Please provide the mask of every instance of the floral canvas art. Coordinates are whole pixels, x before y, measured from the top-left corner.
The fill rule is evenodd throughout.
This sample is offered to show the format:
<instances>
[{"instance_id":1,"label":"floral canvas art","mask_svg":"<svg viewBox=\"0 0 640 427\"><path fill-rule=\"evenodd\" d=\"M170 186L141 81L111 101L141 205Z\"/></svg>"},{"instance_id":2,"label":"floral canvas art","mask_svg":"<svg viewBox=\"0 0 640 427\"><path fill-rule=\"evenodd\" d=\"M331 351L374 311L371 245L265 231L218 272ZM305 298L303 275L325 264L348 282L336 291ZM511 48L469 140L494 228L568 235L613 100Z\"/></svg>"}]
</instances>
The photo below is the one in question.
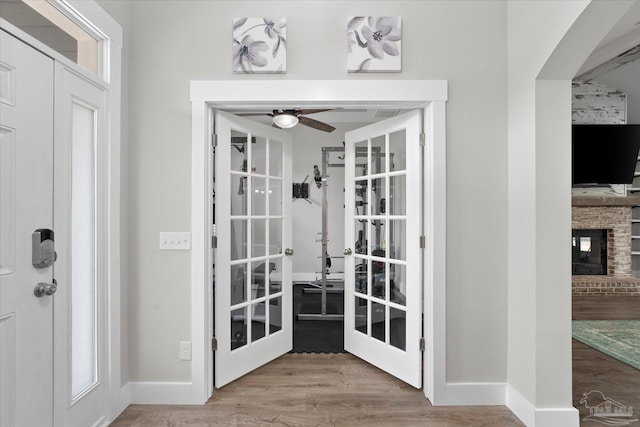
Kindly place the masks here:
<instances>
[{"instance_id":1,"label":"floral canvas art","mask_svg":"<svg viewBox=\"0 0 640 427\"><path fill-rule=\"evenodd\" d=\"M347 66L348 72L401 72L401 52L402 22L401 17L374 17L356 16L348 18L347 32L348 42L348 51Z\"/></svg>"},{"instance_id":2,"label":"floral canvas art","mask_svg":"<svg viewBox=\"0 0 640 427\"><path fill-rule=\"evenodd\" d=\"M233 18L233 72L240 73L286 73L286 18L244 18Z\"/></svg>"}]
</instances>

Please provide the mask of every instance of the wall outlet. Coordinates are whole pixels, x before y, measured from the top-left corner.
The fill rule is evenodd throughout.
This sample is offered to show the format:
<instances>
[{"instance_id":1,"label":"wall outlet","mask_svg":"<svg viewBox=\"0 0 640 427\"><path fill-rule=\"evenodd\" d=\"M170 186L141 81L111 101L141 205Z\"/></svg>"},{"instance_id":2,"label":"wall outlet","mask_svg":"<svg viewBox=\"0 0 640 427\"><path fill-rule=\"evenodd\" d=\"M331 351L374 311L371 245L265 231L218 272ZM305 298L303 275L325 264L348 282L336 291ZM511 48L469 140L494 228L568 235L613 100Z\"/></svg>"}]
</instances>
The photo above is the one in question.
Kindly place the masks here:
<instances>
[{"instance_id":1,"label":"wall outlet","mask_svg":"<svg viewBox=\"0 0 640 427\"><path fill-rule=\"evenodd\" d=\"M189 250L191 247L191 232L160 232L159 245L160 250Z\"/></svg>"},{"instance_id":2,"label":"wall outlet","mask_svg":"<svg viewBox=\"0 0 640 427\"><path fill-rule=\"evenodd\" d=\"M180 342L179 345L179 360L181 360L190 361L192 356L191 355L191 342Z\"/></svg>"}]
</instances>

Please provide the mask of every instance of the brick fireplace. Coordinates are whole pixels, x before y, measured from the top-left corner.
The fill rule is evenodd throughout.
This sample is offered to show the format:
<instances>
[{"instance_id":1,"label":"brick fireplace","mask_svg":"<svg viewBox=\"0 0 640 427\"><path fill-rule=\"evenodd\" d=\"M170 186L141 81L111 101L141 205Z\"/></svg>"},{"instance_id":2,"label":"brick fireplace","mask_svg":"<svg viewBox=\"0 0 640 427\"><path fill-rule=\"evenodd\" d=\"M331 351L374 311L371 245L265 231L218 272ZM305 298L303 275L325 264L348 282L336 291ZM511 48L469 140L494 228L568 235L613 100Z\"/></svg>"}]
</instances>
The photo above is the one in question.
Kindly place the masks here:
<instances>
[{"instance_id":1,"label":"brick fireplace","mask_svg":"<svg viewBox=\"0 0 640 427\"><path fill-rule=\"evenodd\" d=\"M600 197L586 196L572 196L572 228L581 230L602 229L607 230L607 266L605 275L572 275L572 294L577 295L635 295L640 296L640 279L632 277L631 248L631 207L640 204L640 197L636 196L621 197L617 196L604 196Z\"/></svg>"}]
</instances>

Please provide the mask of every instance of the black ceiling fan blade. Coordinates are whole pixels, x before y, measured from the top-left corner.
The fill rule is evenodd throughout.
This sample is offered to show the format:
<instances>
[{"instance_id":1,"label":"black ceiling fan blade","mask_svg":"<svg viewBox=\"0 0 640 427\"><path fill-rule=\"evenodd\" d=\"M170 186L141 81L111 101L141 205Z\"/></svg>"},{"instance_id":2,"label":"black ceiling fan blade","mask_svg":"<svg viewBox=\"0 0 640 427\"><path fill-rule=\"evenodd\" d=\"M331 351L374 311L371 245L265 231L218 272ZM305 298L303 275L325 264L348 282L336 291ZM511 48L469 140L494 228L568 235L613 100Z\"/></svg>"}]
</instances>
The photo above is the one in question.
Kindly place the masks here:
<instances>
[{"instance_id":1,"label":"black ceiling fan blade","mask_svg":"<svg viewBox=\"0 0 640 427\"><path fill-rule=\"evenodd\" d=\"M234 115L239 116L247 117L258 116L270 116L274 115L270 113L266 113L262 112L264 113L234 113Z\"/></svg>"},{"instance_id":2,"label":"black ceiling fan blade","mask_svg":"<svg viewBox=\"0 0 640 427\"><path fill-rule=\"evenodd\" d=\"M302 109L298 110L295 110L299 113L297 114L304 115L311 114L335 110L333 109Z\"/></svg>"},{"instance_id":3,"label":"black ceiling fan blade","mask_svg":"<svg viewBox=\"0 0 640 427\"><path fill-rule=\"evenodd\" d=\"M299 118L299 123L310 127L319 130L326 132L331 132L335 130L335 127L332 126L327 124L307 117L301 116Z\"/></svg>"}]
</instances>

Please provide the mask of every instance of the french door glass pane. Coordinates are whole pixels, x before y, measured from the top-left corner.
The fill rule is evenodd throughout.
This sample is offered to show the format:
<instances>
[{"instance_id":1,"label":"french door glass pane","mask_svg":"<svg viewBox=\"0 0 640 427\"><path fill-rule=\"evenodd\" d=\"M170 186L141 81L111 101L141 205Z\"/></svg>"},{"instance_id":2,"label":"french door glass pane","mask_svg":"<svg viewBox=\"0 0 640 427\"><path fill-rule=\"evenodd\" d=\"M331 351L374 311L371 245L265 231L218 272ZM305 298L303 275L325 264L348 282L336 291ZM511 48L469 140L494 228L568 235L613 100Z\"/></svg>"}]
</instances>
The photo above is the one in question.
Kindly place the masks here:
<instances>
[{"instance_id":1,"label":"french door glass pane","mask_svg":"<svg viewBox=\"0 0 640 427\"><path fill-rule=\"evenodd\" d=\"M406 350L406 311L390 307L389 322L390 344L395 347L402 350Z\"/></svg>"},{"instance_id":2,"label":"french door glass pane","mask_svg":"<svg viewBox=\"0 0 640 427\"><path fill-rule=\"evenodd\" d=\"M71 270L71 334L72 360L71 385L72 399L97 382L96 350L97 346L96 291L96 272L95 268L96 244L95 185L96 181L95 170L95 110L73 102L72 111L72 139L71 226L71 257L73 261Z\"/></svg>"},{"instance_id":3,"label":"french door glass pane","mask_svg":"<svg viewBox=\"0 0 640 427\"><path fill-rule=\"evenodd\" d=\"M406 260L406 239L407 235L406 224L406 220L391 220L390 222L389 237L389 246L390 250L389 257L396 260ZM413 236L413 238L418 238L417 236Z\"/></svg>"},{"instance_id":4,"label":"french door glass pane","mask_svg":"<svg viewBox=\"0 0 640 427\"><path fill-rule=\"evenodd\" d=\"M371 139L370 165L371 171L370 175L380 174L386 172L386 152L385 148L386 140L385 134Z\"/></svg>"},{"instance_id":5,"label":"french door glass pane","mask_svg":"<svg viewBox=\"0 0 640 427\"><path fill-rule=\"evenodd\" d=\"M355 317L354 321L355 329L360 332L366 335L368 332L368 311L367 307L368 301L363 298L355 297L354 315Z\"/></svg>"},{"instance_id":6,"label":"french door glass pane","mask_svg":"<svg viewBox=\"0 0 640 427\"><path fill-rule=\"evenodd\" d=\"M248 158L247 141L247 134L241 131L231 130L231 160L230 169L231 171L246 172L248 171L247 162Z\"/></svg>"},{"instance_id":7,"label":"french door glass pane","mask_svg":"<svg viewBox=\"0 0 640 427\"><path fill-rule=\"evenodd\" d=\"M239 219L233 219L230 221L231 225L230 235L231 234L230 252L231 254L230 259L233 260L247 259L247 220Z\"/></svg>"},{"instance_id":8,"label":"french door glass pane","mask_svg":"<svg viewBox=\"0 0 640 427\"><path fill-rule=\"evenodd\" d=\"M272 272L267 278L269 281L269 294L272 295L278 293L282 291L282 256L272 258L268 258L270 263Z\"/></svg>"},{"instance_id":9,"label":"french door glass pane","mask_svg":"<svg viewBox=\"0 0 640 427\"><path fill-rule=\"evenodd\" d=\"M389 199L386 204L390 215L406 215L406 175L390 176Z\"/></svg>"},{"instance_id":10,"label":"french door glass pane","mask_svg":"<svg viewBox=\"0 0 640 427\"><path fill-rule=\"evenodd\" d=\"M368 220L358 219L354 219L354 230L355 252L357 254L368 254L368 248L367 243L369 238L368 233Z\"/></svg>"},{"instance_id":11,"label":"french door glass pane","mask_svg":"<svg viewBox=\"0 0 640 427\"><path fill-rule=\"evenodd\" d=\"M266 166L266 156L267 144L265 139L261 137L254 137L255 143L251 143L252 162L251 173L255 174L266 175L267 171Z\"/></svg>"},{"instance_id":12,"label":"french door glass pane","mask_svg":"<svg viewBox=\"0 0 640 427\"><path fill-rule=\"evenodd\" d=\"M252 258L264 256L266 255L266 229L267 219L252 219L251 224L252 224L251 235L252 233L251 246L252 247L251 254Z\"/></svg>"},{"instance_id":13,"label":"french door glass pane","mask_svg":"<svg viewBox=\"0 0 640 427\"><path fill-rule=\"evenodd\" d=\"M407 287L406 278L406 266L401 264L389 263L389 271L390 301L405 306L406 304L406 291Z\"/></svg>"},{"instance_id":14,"label":"french door glass pane","mask_svg":"<svg viewBox=\"0 0 640 427\"><path fill-rule=\"evenodd\" d=\"M231 174L230 185L230 212L232 216L242 216L247 215L247 178L244 176L236 174Z\"/></svg>"},{"instance_id":15,"label":"french door glass pane","mask_svg":"<svg viewBox=\"0 0 640 427\"><path fill-rule=\"evenodd\" d=\"M354 273L355 277L355 291L364 295L368 295L368 285L369 281L368 277L368 273L370 269L368 268L369 262L366 258L355 257L355 269Z\"/></svg>"},{"instance_id":16,"label":"french door glass pane","mask_svg":"<svg viewBox=\"0 0 640 427\"><path fill-rule=\"evenodd\" d=\"M247 344L247 307L243 307L231 311L231 350L239 348Z\"/></svg>"},{"instance_id":17,"label":"french door glass pane","mask_svg":"<svg viewBox=\"0 0 640 427\"><path fill-rule=\"evenodd\" d=\"M282 196L283 192L282 188L283 182L277 179L269 179L269 215L273 215L278 216L282 215Z\"/></svg>"},{"instance_id":18,"label":"french door glass pane","mask_svg":"<svg viewBox=\"0 0 640 427\"><path fill-rule=\"evenodd\" d=\"M243 264L232 265L230 268L231 286L231 304L232 306L246 301L247 277L247 266L244 262Z\"/></svg>"},{"instance_id":19,"label":"french door glass pane","mask_svg":"<svg viewBox=\"0 0 640 427\"><path fill-rule=\"evenodd\" d=\"M371 302L371 336L385 343L385 315L386 317L385 308L386 306L383 304Z\"/></svg>"},{"instance_id":20,"label":"french door glass pane","mask_svg":"<svg viewBox=\"0 0 640 427\"><path fill-rule=\"evenodd\" d=\"M384 300L386 293L386 276L385 274L386 270L384 261L375 260L371 260L371 266L372 266L370 278L371 278L371 294L375 297Z\"/></svg>"},{"instance_id":21,"label":"french door glass pane","mask_svg":"<svg viewBox=\"0 0 640 427\"><path fill-rule=\"evenodd\" d=\"M282 253L282 219L278 218L269 218L269 255L276 255Z\"/></svg>"},{"instance_id":22,"label":"french door glass pane","mask_svg":"<svg viewBox=\"0 0 640 427\"><path fill-rule=\"evenodd\" d=\"M268 282L268 276L270 272L270 268L268 264L264 261L253 261L252 264L252 294L251 298L253 299L260 298L265 296L266 289L266 285Z\"/></svg>"},{"instance_id":23,"label":"french door glass pane","mask_svg":"<svg viewBox=\"0 0 640 427\"><path fill-rule=\"evenodd\" d=\"M260 178L252 176L252 187L251 196L252 202L251 215L258 215L262 216L266 215L266 197L267 191L265 178Z\"/></svg>"},{"instance_id":24,"label":"french door glass pane","mask_svg":"<svg viewBox=\"0 0 640 427\"><path fill-rule=\"evenodd\" d=\"M392 154L391 161L391 165L390 169L393 171L397 171L406 170L406 132L405 128L400 130L389 134L389 149Z\"/></svg>"},{"instance_id":25,"label":"french door glass pane","mask_svg":"<svg viewBox=\"0 0 640 427\"><path fill-rule=\"evenodd\" d=\"M265 308L266 304L264 302L260 302L252 305L252 335L251 339L253 343L254 342L266 336L266 317Z\"/></svg>"},{"instance_id":26,"label":"french door glass pane","mask_svg":"<svg viewBox=\"0 0 640 427\"><path fill-rule=\"evenodd\" d=\"M375 178L371 180L371 193L370 195L372 203L371 212L372 215L384 215L386 211L387 200L386 199L386 177L382 177L380 178Z\"/></svg>"},{"instance_id":27,"label":"french door glass pane","mask_svg":"<svg viewBox=\"0 0 640 427\"><path fill-rule=\"evenodd\" d=\"M282 329L282 297L277 297L269 300L269 333L272 334Z\"/></svg>"}]
</instances>

